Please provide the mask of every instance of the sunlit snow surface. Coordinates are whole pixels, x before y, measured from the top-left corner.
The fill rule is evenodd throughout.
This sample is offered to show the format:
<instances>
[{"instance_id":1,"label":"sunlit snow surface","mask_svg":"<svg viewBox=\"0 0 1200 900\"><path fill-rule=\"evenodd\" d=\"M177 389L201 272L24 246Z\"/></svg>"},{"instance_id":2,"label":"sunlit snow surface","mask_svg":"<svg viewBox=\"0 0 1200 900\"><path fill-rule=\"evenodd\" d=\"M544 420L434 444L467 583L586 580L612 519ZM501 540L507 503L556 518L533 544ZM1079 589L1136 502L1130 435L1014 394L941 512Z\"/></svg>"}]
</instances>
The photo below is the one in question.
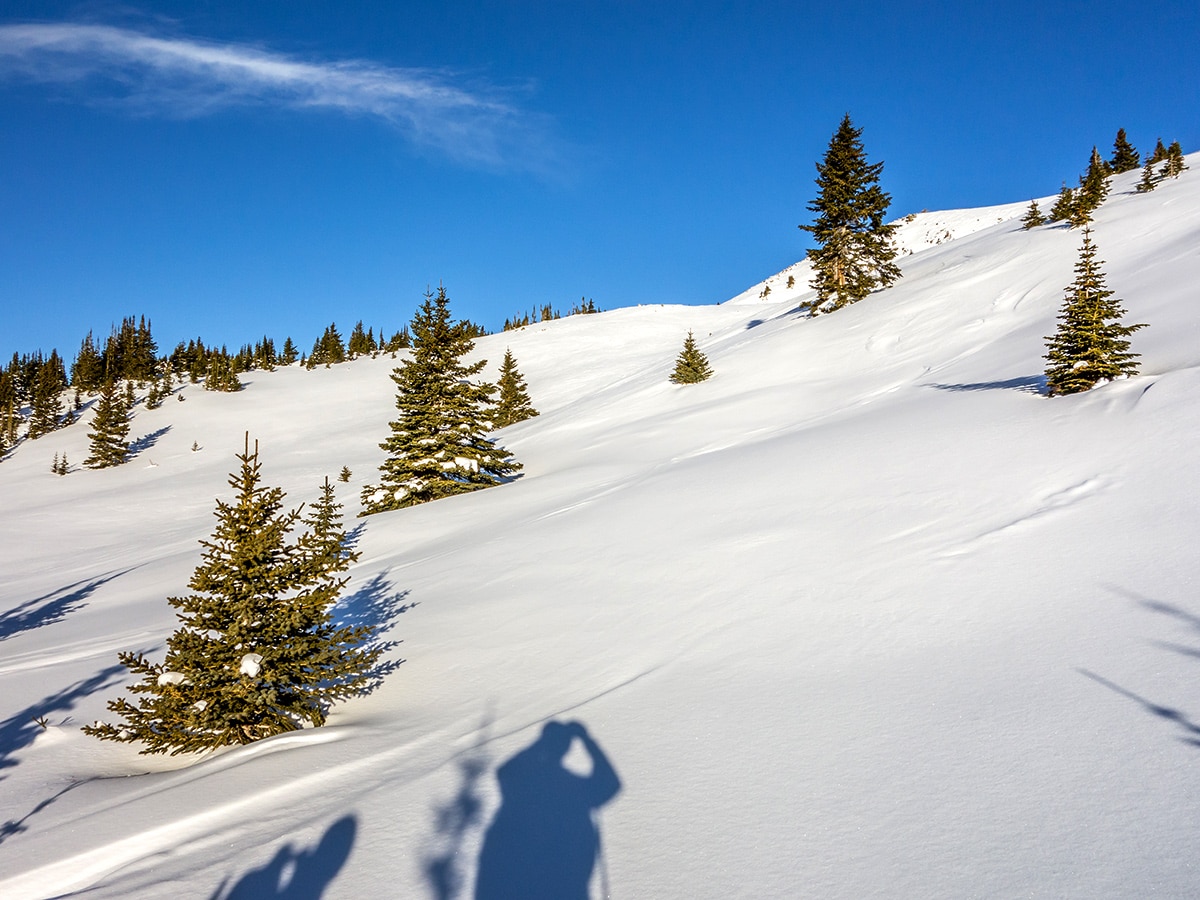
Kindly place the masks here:
<instances>
[{"instance_id":1,"label":"sunlit snow surface","mask_svg":"<svg viewBox=\"0 0 1200 900\"><path fill-rule=\"evenodd\" d=\"M87 421L23 445L0 466L0 898L472 897L485 831L499 825L496 768L536 742L546 721L582 722L621 780L617 795L596 808L592 896L626 898L1195 897L1200 774L1200 156L1186 173L1146 196L1132 192L1139 172L1118 177L1093 226L1109 285L1126 304L1144 374L1069 398L1044 397L1042 353L1078 255L1079 231L1019 227L1026 204L918 216L901 230L903 280L838 313L809 319L796 311L809 294L806 263L785 272L731 303L708 307L633 306L479 339L492 375L511 346L541 415L498 433L525 469L511 485L363 520L346 614L387 620L400 666L374 695L336 706L327 726L200 758L153 758L81 735L126 681L118 650L160 654L176 620L165 598L184 592L246 430L259 441L266 480L302 501L347 465L354 477L338 491L353 516L360 487L374 479L393 405L392 358L249 375L239 395L208 394L193 385L155 411L139 406L131 432L143 448L122 468L84 471ZM701 385L671 385L666 377L689 329L717 372ZM541 819L575 816L565 795L542 798ZM585 774L593 764L577 738L564 765ZM65 478L50 473L52 456L65 452L74 470Z\"/></svg>"}]
</instances>

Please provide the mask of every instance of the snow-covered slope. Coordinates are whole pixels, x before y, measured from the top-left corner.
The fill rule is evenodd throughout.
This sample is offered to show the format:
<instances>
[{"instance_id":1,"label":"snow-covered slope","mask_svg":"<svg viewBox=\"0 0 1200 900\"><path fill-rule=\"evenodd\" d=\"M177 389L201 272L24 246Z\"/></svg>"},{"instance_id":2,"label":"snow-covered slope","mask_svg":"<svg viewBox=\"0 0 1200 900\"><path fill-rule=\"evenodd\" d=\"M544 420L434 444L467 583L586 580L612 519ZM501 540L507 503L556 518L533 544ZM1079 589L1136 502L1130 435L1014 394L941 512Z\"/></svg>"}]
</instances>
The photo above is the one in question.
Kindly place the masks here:
<instances>
[{"instance_id":1,"label":"snow-covered slope","mask_svg":"<svg viewBox=\"0 0 1200 900\"><path fill-rule=\"evenodd\" d=\"M893 242L901 259L990 227L1019 219L1029 208L1029 203L1014 203L972 209L913 213L891 223L896 226ZM797 300L806 295L812 272L807 258L796 263L754 285L727 302L734 304L758 303L766 301L777 303ZM1045 214L1053 198L1043 198L1037 202Z\"/></svg>"},{"instance_id":2,"label":"snow-covered slope","mask_svg":"<svg viewBox=\"0 0 1200 900\"><path fill-rule=\"evenodd\" d=\"M391 359L361 360L326 370L256 373L243 393L218 397L190 387L159 410L139 409L133 428L146 446L122 468L51 475L52 455L86 456L85 424L22 445L1 467L0 603L0 897L470 897L483 837L499 803L495 768L534 742L546 720L583 722L622 780L619 794L595 814L601 838L591 891L615 897L1192 897L1200 789L1200 619L1196 442L1200 435L1200 176L1191 171L1143 196L1121 175L1093 227L1108 279L1137 323L1143 375L1066 398L1041 395L1042 352L1076 259L1080 234L1056 226L1023 231L1015 220L1026 205L927 215L905 224L904 277L892 288L829 316L799 317L808 277L760 302L703 307L636 307L537 325L477 342L493 368L510 345L542 415L499 433L526 469L514 484L364 520L347 608L389 622L403 663L377 693L337 707L328 726L197 759L151 759L80 734L124 683L117 650L159 651L175 623L165 597L183 591L246 429L260 441L266 477L300 501L345 464L354 471L346 502L373 476L392 406ZM710 382L678 387L665 379L689 329L717 370ZM563 841L584 812L543 790L541 814ZM531 834L515 833L509 852L527 852ZM578 741L566 762L588 766Z\"/></svg>"}]
</instances>

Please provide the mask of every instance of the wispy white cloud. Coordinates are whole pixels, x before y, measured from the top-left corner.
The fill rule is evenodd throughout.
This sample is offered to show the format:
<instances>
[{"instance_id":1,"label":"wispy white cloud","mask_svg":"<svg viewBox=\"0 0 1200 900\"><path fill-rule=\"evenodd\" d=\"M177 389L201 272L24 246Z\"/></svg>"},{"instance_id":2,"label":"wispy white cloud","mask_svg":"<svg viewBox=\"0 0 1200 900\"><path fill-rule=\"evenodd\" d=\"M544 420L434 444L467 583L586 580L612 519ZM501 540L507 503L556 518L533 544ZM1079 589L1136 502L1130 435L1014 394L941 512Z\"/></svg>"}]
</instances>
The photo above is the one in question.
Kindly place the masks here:
<instances>
[{"instance_id":1,"label":"wispy white cloud","mask_svg":"<svg viewBox=\"0 0 1200 900\"><path fill-rule=\"evenodd\" d=\"M542 166L548 154L543 118L516 109L496 89L455 84L451 76L431 70L396 68L362 60L314 61L253 46L157 35L105 25L61 23L0 25L0 75L45 83L87 86L89 96L117 100L141 112L182 117L203 116L231 106L265 104L301 109L322 109L380 118L398 127L413 142L464 161L493 165Z\"/></svg>"}]
</instances>

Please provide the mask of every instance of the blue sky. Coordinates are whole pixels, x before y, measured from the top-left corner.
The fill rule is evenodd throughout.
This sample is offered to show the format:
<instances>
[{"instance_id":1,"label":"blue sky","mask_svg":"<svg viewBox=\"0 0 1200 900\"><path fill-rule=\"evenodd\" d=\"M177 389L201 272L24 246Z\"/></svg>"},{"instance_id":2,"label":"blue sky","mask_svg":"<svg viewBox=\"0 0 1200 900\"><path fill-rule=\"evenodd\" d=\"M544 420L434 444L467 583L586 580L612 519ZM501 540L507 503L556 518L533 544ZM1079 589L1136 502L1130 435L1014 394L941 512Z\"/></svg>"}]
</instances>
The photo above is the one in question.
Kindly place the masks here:
<instances>
[{"instance_id":1,"label":"blue sky","mask_svg":"<svg viewBox=\"0 0 1200 900\"><path fill-rule=\"evenodd\" d=\"M1084 170L1093 143L1107 156L1119 126L1143 152L1160 136L1200 150L1200 5L1169 1L1151 6L1100 2L917 3L607 2L307 2L300 0L122 3L5 0L0 18L0 357L56 346L70 361L87 329L103 335L125 315L147 315L163 350L194 335L233 347L266 334L307 348L331 320L347 335L356 320L390 332L407 322L427 285L446 284L455 313L497 330L506 317L549 303L564 310L585 296L604 309L641 303L718 303L803 256L816 162L844 112L850 112L893 200L891 213L994 204L1050 194Z\"/></svg>"}]
</instances>

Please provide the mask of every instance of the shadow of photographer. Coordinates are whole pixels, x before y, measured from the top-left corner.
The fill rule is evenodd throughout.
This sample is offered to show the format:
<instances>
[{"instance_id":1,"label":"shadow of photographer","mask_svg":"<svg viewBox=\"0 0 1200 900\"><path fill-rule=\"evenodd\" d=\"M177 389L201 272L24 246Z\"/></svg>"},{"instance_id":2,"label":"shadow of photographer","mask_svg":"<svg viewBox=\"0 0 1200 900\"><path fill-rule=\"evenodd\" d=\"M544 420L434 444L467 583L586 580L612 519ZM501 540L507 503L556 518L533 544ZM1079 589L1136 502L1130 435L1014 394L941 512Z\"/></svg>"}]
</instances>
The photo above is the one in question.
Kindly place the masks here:
<instances>
[{"instance_id":1,"label":"shadow of photographer","mask_svg":"<svg viewBox=\"0 0 1200 900\"><path fill-rule=\"evenodd\" d=\"M481 847L474 900L586 900L595 865L600 858L602 879L605 875L601 852L600 834L593 812L612 800L622 788L611 762L580 722L548 721L537 740L502 764L497 771L502 802L487 830ZM591 774L579 775L563 763L576 741L590 758Z\"/></svg>"}]
</instances>

